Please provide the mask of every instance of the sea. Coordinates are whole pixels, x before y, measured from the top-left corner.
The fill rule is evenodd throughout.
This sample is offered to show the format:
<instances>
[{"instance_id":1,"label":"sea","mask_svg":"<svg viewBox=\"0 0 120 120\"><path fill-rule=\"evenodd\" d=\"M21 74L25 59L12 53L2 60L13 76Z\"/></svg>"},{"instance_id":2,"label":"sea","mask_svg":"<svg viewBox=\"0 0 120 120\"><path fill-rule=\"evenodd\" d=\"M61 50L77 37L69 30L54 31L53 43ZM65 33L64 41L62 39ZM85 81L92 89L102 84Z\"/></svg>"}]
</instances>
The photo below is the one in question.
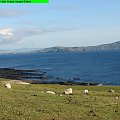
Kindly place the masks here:
<instances>
[{"instance_id":1,"label":"sea","mask_svg":"<svg viewBox=\"0 0 120 120\"><path fill-rule=\"evenodd\" d=\"M66 52L46 53L41 53L21 54L8 54L0 55L0 68L7 68L26 69L30 69L37 70L35 69L42 71L47 72L47 74L55 77L73 81L73 83L75 79L75 82L90 82L97 83L105 85L116 85L120 86L120 51L104 51L100 52Z\"/></svg>"}]
</instances>

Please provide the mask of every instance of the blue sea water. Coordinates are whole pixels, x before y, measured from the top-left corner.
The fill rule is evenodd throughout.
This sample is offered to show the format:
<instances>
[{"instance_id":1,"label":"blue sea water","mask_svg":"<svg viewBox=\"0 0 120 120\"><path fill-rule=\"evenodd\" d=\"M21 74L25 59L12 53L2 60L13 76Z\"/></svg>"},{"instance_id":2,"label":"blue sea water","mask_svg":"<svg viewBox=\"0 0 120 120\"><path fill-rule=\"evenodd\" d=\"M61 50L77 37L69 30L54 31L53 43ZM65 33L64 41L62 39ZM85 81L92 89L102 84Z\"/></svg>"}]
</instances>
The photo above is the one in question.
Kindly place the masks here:
<instances>
[{"instance_id":1,"label":"blue sea water","mask_svg":"<svg viewBox=\"0 0 120 120\"><path fill-rule=\"evenodd\" d=\"M76 81L81 82L94 82L103 84L116 85L120 85L120 52L118 51L111 51L103 52L105 51L101 52L79 52L71 53L73 52L59 53L42 53L24 54L4 55L0 55L0 68L7 68L26 69L39 69L39 70L48 72L48 74L53 76L66 79L79 78L81 79Z\"/></svg>"}]
</instances>

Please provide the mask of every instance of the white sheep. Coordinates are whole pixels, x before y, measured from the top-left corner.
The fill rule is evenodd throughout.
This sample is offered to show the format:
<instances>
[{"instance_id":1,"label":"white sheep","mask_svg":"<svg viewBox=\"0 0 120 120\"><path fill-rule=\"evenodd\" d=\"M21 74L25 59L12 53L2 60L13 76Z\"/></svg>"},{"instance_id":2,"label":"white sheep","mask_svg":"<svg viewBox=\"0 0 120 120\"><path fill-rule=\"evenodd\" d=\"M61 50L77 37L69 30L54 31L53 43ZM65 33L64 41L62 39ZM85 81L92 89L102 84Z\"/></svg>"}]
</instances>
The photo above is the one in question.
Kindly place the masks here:
<instances>
[{"instance_id":1,"label":"white sheep","mask_svg":"<svg viewBox=\"0 0 120 120\"><path fill-rule=\"evenodd\" d=\"M84 90L83 92L84 94L88 94L88 90Z\"/></svg>"},{"instance_id":2,"label":"white sheep","mask_svg":"<svg viewBox=\"0 0 120 120\"><path fill-rule=\"evenodd\" d=\"M69 94L73 94L72 89L73 88L69 88L65 90L64 93L64 94L69 95Z\"/></svg>"},{"instance_id":3,"label":"white sheep","mask_svg":"<svg viewBox=\"0 0 120 120\"><path fill-rule=\"evenodd\" d=\"M10 83L6 83L5 86L7 89L11 89L11 84Z\"/></svg>"},{"instance_id":4,"label":"white sheep","mask_svg":"<svg viewBox=\"0 0 120 120\"><path fill-rule=\"evenodd\" d=\"M115 91L111 89L110 91L109 89L109 92L114 93Z\"/></svg>"},{"instance_id":5,"label":"white sheep","mask_svg":"<svg viewBox=\"0 0 120 120\"><path fill-rule=\"evenodd\" d=\"M46 91L47 94L55 94L55 92L50 91Z\"/></svg>"},{"instance_id":6,"label":"white sheep","mask_svg":"<svg viewBox=\"0 0 120 120\"><path fill-rule=\"evenodd\" d=\"M117 95L116 97L117 101L119 98Z\"/></svg>"}]
</instances>

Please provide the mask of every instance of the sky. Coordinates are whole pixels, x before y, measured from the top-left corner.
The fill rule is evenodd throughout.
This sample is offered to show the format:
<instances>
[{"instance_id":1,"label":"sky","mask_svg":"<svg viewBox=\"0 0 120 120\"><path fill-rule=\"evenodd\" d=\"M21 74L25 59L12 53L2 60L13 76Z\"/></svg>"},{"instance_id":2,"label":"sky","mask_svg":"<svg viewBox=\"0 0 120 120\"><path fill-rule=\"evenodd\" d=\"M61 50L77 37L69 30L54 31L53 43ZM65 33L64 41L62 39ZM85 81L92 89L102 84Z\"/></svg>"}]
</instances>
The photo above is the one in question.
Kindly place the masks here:
<instances>
[{"instance_id":1,"label":"sky","mask_svg":"<svg viewBox=\"0 0 120 120\"><path fill-rule=\"evenodd\" d=\"M115 42L120 40L120 0L49 0L49 4L0 4L0 49L11 50L18 49L31 48L35 49L38 48L38 49L50 47L55 46L64 46L68 47L75 46L79 47L84 46L90 46L109 43Z\"/></svg>"}]
</instances>

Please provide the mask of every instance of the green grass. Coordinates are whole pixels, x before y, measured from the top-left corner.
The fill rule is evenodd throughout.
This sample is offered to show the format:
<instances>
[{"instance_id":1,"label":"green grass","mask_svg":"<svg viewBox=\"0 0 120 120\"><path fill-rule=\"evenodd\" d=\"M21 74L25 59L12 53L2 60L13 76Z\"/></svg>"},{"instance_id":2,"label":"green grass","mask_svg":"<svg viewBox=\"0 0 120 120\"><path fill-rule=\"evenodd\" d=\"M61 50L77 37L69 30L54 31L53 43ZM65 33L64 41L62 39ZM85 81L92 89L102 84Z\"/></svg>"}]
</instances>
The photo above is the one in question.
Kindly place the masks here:
<instances>
[{"instance_id":1,"label":"green grass","mask_svg":"<svg viewBox=\"0 0 120 120\"><path fill-rule=\"evenodd\" d=\"M63 85L39 84L22 85L16 84L13 81L12 85L12 89L10 90L9 90L4 87L5 82L0 82L0 120L120 120L120 87L118 86L67 86ZM64 95L60 96L66 88L73 88L73 95ZM89 89L89 95L85 95L81 92L85 89ZM44 93L49 90L57 93L54 95ZM106 92L111 89L112 89L116 92L114 93ZM116 98L118 95L119 99L117 100Z\"/></svg>"}]
</instances>

